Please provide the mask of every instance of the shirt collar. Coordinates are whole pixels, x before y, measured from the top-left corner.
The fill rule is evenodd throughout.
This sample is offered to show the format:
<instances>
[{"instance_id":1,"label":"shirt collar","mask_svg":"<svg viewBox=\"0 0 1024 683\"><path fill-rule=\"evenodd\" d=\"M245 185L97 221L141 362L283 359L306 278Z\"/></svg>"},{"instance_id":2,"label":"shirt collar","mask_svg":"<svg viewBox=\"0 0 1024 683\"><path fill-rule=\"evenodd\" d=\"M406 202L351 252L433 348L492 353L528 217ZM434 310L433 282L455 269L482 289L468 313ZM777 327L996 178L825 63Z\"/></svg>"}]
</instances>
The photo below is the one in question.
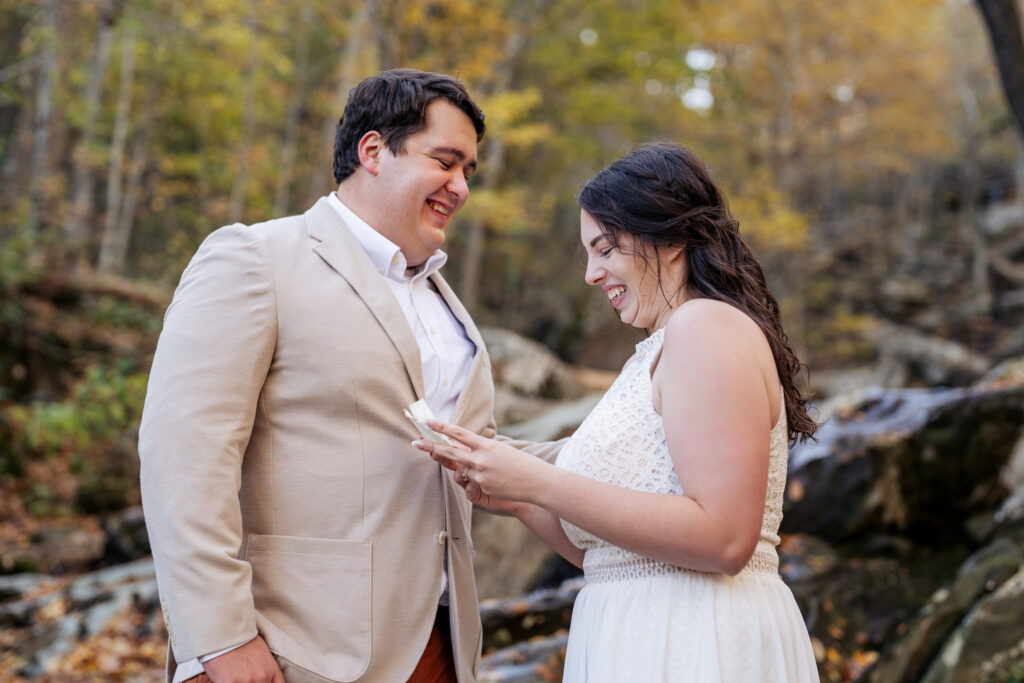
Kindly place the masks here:
<instances>
[{"instance_id":1,"label":"shirt collar","mask_svg":"<svg viewBox=\"0 0 1024 683\"><path fill-rule=\"evenodd\" d=\"M399 247L373 228L342 202L335 192L331 192L327 198L329 203L337 212L379 272L386 277L404 282L421 280L437 272L447 261L447 255L438 249L411 278L406 275L407 262Z\"/></svg>"}]
</instances>

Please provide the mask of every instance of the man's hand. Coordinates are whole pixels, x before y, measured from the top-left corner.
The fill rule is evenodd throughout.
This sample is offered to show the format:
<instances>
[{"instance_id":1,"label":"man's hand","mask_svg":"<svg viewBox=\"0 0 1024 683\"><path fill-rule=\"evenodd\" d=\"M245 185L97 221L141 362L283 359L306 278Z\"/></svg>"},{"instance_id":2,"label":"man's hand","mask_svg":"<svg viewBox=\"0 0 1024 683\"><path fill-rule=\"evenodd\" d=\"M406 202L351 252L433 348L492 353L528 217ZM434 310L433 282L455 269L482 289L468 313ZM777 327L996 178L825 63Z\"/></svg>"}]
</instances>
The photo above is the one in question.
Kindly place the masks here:
<instances>
[{"instance_id":1,"label":"man's hand","mask_svg":"<svg viewBox=\"0 0 1024 683\"><path fill-rule=\"evenodd\" d=\"M284 676L264 640L258 636L244 645L213 659L206 661L203 665L207 675L212 683L285 683ZM200 677L200 683L204 680Z\"/></svg>"}]
</instances>

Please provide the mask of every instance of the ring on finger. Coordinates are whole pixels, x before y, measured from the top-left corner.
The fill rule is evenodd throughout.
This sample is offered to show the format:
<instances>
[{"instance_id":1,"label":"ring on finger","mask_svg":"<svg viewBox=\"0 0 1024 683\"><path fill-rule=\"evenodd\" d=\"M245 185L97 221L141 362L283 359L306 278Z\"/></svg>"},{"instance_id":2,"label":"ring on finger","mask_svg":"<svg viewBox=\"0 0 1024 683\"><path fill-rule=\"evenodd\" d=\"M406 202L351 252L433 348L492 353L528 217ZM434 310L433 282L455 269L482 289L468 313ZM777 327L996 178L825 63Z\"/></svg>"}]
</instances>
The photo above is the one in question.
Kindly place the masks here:
<instances>
[{"instance_id":1,"label":"ring on finger","mask_svg":"<svg viewBox=\"0 0 1024 683\"><path fill-rule=\"evenodd\" d=\"M469 480L468 471L469 473L469 467L460 474L460 477L463 482L468 482Z\"/></svg>"}]
</instances>

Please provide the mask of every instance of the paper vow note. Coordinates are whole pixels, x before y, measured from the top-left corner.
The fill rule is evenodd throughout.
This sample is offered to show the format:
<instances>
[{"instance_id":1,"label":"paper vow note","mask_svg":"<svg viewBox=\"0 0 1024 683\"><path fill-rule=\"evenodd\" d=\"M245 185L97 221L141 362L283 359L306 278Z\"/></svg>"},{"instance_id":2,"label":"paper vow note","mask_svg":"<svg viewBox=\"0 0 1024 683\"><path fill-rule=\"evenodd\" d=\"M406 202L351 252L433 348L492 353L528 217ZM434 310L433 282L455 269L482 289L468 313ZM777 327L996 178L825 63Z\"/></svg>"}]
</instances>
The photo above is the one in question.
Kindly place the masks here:
<instances>
[{"instance_id":1,"label":"paper vow note","mask_svg":"<svg viewBox=\"0 0 1024 683\"><path fill-rule=\"evenodd\" d=\"M415 426L424 439L436 443L454 446L457 445L453 441L446 436L435 431L426 425L427 419L434 419L432 412L428 405L421 399L411 404L403 412Z\"/></svg>"}]
</instances>

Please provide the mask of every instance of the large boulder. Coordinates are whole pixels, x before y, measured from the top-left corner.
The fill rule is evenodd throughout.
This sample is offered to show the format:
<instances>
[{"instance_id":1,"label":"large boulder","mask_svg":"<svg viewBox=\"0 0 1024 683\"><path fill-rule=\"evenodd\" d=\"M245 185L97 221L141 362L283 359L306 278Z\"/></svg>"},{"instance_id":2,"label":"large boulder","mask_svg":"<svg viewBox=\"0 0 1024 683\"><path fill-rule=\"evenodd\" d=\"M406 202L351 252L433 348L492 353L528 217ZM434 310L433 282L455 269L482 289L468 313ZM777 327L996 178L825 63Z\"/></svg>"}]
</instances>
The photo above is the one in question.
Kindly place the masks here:
<instances>
[{"instance_id":1,"label":"large boulder","mask_svg":"<svg viewBox=\"0 0 1024 683\"><path fill-rule=\"evenodd\" d=\"M506 388L522 396L549 399L567 399L580 397L584 391L570 367L542 344L505 329L486 326L479 328L490 357L495 384Z\"/></svg>"},{"instance_id":2,"label":"large boulder","mask_svg":"<svg viewBox=\"0 0 1024 683\"><path fill-rule=\"evenodd\" d=\"M565 363L542 344L500 328L482 327L481 332L490 354L495 387L495 416L499 433L510 437L536 442L552 441L571 434L587 415L614 379L616 373L572 366ZM480 597L485 599L523 594L535 586L552 562L552 551L517 520L476 510L473 518L474 560Z\"/></svg>"},{"instance_id":3,"label":"large boulder","mask_svg":"<svg viewBox=\"0 0 1024 683\"><path fill-rule=\"evenodd\" d=\"M952 584L936 591L908 628L906 635L884 654L868 676L868 683L899 683L919 680L933 661L936 654L978 599L1009 579L1020 570L1024 558L1016 544L1006 539L999 539L972 555L962 566ZM1020 614L1024 624L1024 610Z\"/></svg>"},{"instance_id":4,"label":"large boulder","mask_svg":"<svg viewBox=\"0 0 1024 683\"><path fill-rule=\"evenodd\" d=\"M811 533L835 543L853 541L875 532L893 533L932 544L964 538L965 522L980 514L990 516L1008 492L1000 480L1000 473L1010 460L1024 423L1024 379L1014 378L963 389L877 389L861 392L854 400L838 405L817 436L817 441L798 445L791 451L783 530Z\"/></svg>"},{"instance_id":5,"label":"large boulder","mask_svg":"<svg viewBox=\"0 0 1024 683\"><path fill-rule=\"evenodd\" d=\"M1021 680L1024 675L1024 564L1016 573L996 590L979 602L952 636L923 678L921 683L1002 683Z\"/></svg>"}]
</instances>

